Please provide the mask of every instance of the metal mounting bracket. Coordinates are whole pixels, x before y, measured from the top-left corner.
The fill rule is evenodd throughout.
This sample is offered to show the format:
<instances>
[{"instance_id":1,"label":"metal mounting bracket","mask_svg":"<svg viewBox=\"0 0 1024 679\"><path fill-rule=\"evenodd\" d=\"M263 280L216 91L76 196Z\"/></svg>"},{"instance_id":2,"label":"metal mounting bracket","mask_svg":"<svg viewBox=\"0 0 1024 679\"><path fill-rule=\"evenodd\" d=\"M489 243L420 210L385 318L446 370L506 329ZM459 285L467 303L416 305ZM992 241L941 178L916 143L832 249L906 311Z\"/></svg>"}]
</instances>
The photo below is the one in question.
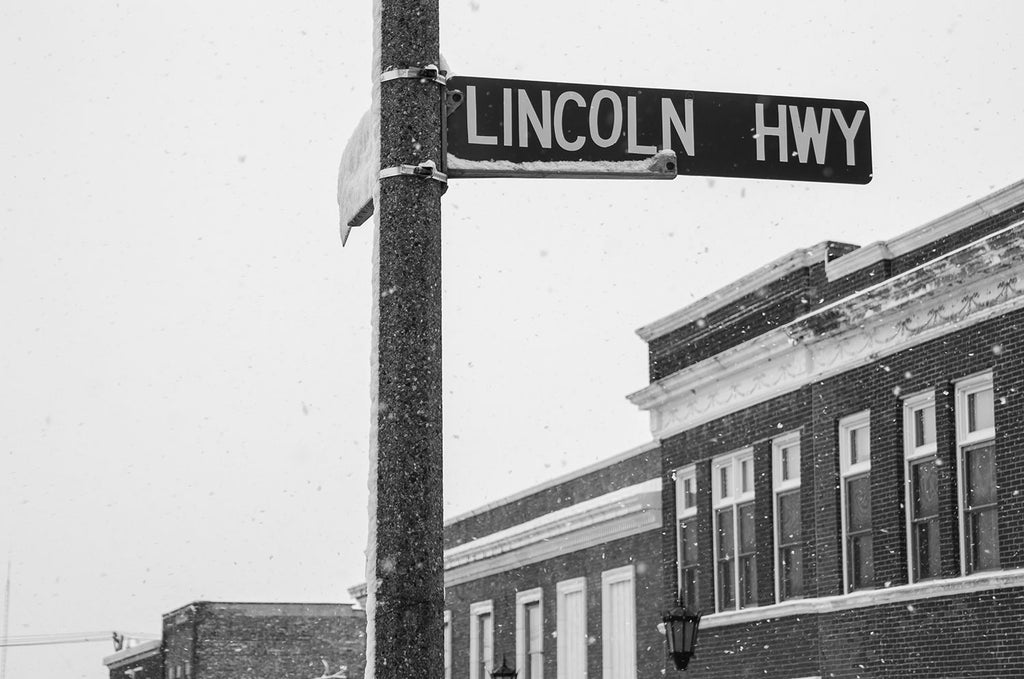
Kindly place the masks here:
<instances>
[{"instance_id":1,"label":"metal mounting bracket","mask_svg":"<svg viewBox=\"0 0 1024 679\"><path fill-rule=\"evenodd\" d=\"M454 90L446 90L445 103L446 115L450 115L461 106L464 100L464 93L460 90L456 89Z\"/></svg>"},{"instance_id":2,"label":"metal mounting bracket","mask_svg":"<svg viewBox=\"0 0 1024 679\"><path fill-rule=\"evenodd\" d=\"M438 170L432 161L418 165L404 164L397 166L382 169L379 173L379 178L382 179L391 177L407 175L436 180L444 184L448 184L448 175Z\"/></svg>"},{"instance_id":3,"label":"metal mounting bracket","mask_svg":"<svg viewBox=\"0 0 1024 679\"><path fill-rule=\"evenodd\" d=\"M384 82L397 79L412 79L429 80L444 86L447 82L446 72L440 70L436 65L431 64L425 67L417 68L394 69L383 72L380 77L380 81Z\"/></svg>"}]
</instances>

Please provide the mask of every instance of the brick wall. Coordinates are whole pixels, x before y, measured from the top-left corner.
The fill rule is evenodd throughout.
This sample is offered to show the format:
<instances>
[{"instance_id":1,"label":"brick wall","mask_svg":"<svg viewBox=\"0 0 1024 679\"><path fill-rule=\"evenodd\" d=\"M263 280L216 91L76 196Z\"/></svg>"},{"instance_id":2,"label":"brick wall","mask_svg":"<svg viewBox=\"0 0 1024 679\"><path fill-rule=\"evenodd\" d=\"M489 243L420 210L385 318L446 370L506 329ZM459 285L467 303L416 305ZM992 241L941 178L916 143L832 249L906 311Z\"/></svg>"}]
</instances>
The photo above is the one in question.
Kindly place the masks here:
<instances>
[{"instance_id":1,"label":"brick wall","mask_svg":"<svg viewBox=\"0 0 1024 679\"><path fill-rule=\"evenodd\" d=\"M327 661L333 674L344 664L351 679L361 679L364 665L365 641L365 617L362 611L354 610L349 605L327 604L229 604L198 602L186 608L189 622L174 624L181 611L165 616L164 638L167 666L172 667L185 659L190 649L192 674L195 679L309 679L323 675L323 659Z\"/></svg>"},{"instance_id":2,"label":"brick wall","mask_svg":"<svg viewBox=\"0 0 1024 679\"><path fill-rule=\"evenodd\" d=\"M810 274L806 267L785 275L756 291L711 312L707 316L654 339L649 344L649 365L650 379L654 381L692 364L740 344L769 330L789 322L808 309L808 294ZM823 263L810 268L823 269Z\"/></svg>"},{"instance_id":3,"label":"brick wall","mask_svg":"<svg viewBox=\"0 0 1024 679\"><path fill-rule=\"evenodd\" d=\"M753 445L755 453L755 501L758 541L758 595L763 604L774 599L774 577L772 503L771 438L808 427L811 389L807 387L688 430L663 441L663 526L675 527L675 493L672 475L676 469L697 462L698 538L701 546L698 570L698 606L706 612L714 611L714 562L711 548L713 524L711 503L710 464L712 458ZM662 596L667 600L674 596L676 589L676 538L673 530L665 530L662 544L664 559ZM814 543L813 522L807 520L808 505L806 492L800 497L805 545Z\"/></svg>"},{"instance_id":4,"label":"brick wall","mask_svg":"<svg viewBox=\"0 0 1024 679\"><path fill-rule=\"evenodd\" d=\"M657 447L649 446L638 450L637 454L566 481L452 522L447 522L444 529L444 548L448 549L586 500L657 477L660 471L660 452Z\"/></svg>"},{"instance_id":5,"label":"brick wall","mask_svg":"<svg viewBox=\"0 0 1024 679\"><path fill-rule=\"evenodd\" d=\"M686 673L692 679L727 679L742 678L789 679L814 676L842 679L896 678L925 679L983 677L987 679L1024 677L1024 627L1018 623L1024 618L1024 589L1017 588L853 609L835 613L798 616L705 630L700 635L697 652Z\"/></svg>"},{"instance_id":6,"label":"brick wall","mask_svg":"<svg viewBox=\"0 0 1024 679\"><path fill-rule=\"evenodd\" d=\"M954 395L957 380L991 370L995 395L996 461L998 487L1000 564L1005 569L1024 568L1024 348L1024 311L1016 311L906 350L681 433L663 441L663 508L665 528L675 527L675 495L670 473L678 467L697 463L698 531L701 542L699 603L706 614L714 610L710 459L751 445L754 451L760 605L772 604L774 590L771 437L800 428L805 591L808 597L843 594L838 422L843 417L870 409L871 447L871 502L875 588L883 589L908 583L903 426L904 397L923 392L935 394L940 507L941 571L944 578L961 575ZM915 602L715 628L701 635L694 677L768 677L1022 676L1024 593L1016 589ZM661 542L664 555L662 597L670 597L676 588L675 536L667 529Z\"/></svg>"},{"instance_id":7,"label":"brick wall","mask_svg":"<svg viewBox=\"0 0 1024 679\"><path fill-rule=\"evenodd\" d=\"M451 611L452 628L452 679L468 679L470 656L470 605L476 601L493 600L495 662L500 665L503 654L507 656L509 665L515 665L515 592L543 587L544 679L554 679L557 675L555 630L557 621L556 585L559 581L580 577L586 577L588 645L588 676L592 679L602 678L602 619L601 614L602 572L630 564L635 565L636 631L638 678L660 677L665 656L664 639L657 630L666 601L660 596L660 531L650 531L597 546L568 553L561 556L446 589L446 609Z\"/></svg>"}]
</instances>

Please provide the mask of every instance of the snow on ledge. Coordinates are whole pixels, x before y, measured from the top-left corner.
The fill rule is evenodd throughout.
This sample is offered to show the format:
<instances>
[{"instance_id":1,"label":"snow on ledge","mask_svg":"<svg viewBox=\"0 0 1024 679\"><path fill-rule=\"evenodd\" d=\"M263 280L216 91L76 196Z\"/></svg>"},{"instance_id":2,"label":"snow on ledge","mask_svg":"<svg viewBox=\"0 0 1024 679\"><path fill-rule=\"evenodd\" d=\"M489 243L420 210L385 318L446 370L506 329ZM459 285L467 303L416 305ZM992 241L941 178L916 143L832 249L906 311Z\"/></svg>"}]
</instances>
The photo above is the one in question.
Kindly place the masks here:
<instances>
[{"instance_id":1,"label":"snow on ledge","mask_svg":"<svg viewBox=\"0 0 1024 679\"><path fill-rule=\"evenodd\" d=\"M702 617L701 630L793 616L825 614L860 608L910 602L940 597L970 594L986 591L1020 587L1024 587L1024 569L992 571L953 578L929 581L878 589L862 590L847 594L791 600L771 605L710 614Z\"/></svg>"},{"instance_id":2,"label":"snow on ledge","mask_svg":"<svg viewBox=\"0 0 1024 679\"><path fill-rule=\"evenodd\" d=\"M448 154L447 159L448 176L453 178L540 177L558 176L565 177L592 178L674 179L677 173L676 154L671 150L662 150L653 156L637 160L607 161L532 161L519 163L505 160L491 160L485 161L469 160Z\"/></svg>"}]
</instances>

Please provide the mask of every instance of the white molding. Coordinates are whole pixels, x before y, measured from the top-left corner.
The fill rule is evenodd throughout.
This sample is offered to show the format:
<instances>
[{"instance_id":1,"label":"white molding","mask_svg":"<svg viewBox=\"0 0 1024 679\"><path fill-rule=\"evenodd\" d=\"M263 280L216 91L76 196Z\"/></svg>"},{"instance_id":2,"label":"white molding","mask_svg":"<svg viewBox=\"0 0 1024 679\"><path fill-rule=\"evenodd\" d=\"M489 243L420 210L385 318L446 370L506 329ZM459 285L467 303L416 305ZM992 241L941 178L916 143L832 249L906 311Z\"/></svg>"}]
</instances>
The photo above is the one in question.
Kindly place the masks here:
<instances>
[{"instance_id":1,"label":"white molding","mask_svg":"<svg viewBox=\"0 0 1024 679\"><path fill-rule=\"evenodd\" d=\"M669 315L640 328L636 332L643 339L648 342L683 326L703 318L709 313L754 292L794 271L825 261L829 243L825 241L814 245L809 248L797 249L765 265L736 281Z\"/></svg>"},{"instance_id":2,"label":"white molding","mask_svg":"<svg viewBox=\"0 0 1024 679\"><path fill-rule=\"evenodd\" d=\"M586 679L588 662L587 623L587 594L585 577L579 577L561 581L556 584L556 663L557 679ZM582 635L573 640L568 635L566 616L568 612L565 607L564 602L566 594L578 594L582 596L581 617ZM572 641L576 646L576 650L581 650L583 663L580 674L570 675L569 670L577 668L567 668L568 646Z\"/></svg>"},{"instance_id":3,"label":"white molding","mask_svg":"<svg viewBox=\"0 0 1024 679\"><path fill-rule=\"evenodd\" d=\"M908 582L915 582L914 568L917 555L915 548L914 519L913 474L915 466L924 462L931 458L933 463L937 462L937 440L921 446L916 446L916 430L915 413L931 408L933 432L937 438L937 426L936 393L934 389L919 392L904 397L902 406L903 436L903 471L904 475L903 492L904 509L903 513L906 549L906 569Z\"/></svg>"},{"instance_id":4,"label":"white molding","mask_svg":"<svg viewBox=\"0 0 1024 679\"><path fill-rule=\"evenodd\" d=\"M826 273L829 281L833 281L887 259L892 259L909 253L1014 207L1024 202L1024 181L1018 181L976 201L951 212L888 241L878 241L826 263Z\"/></svg>"},{"instance_id":5,"label":"white molding","mask_svg":"<svg viewBox=\"0 0 1024 679\"><path fill-rule=\"evenodd\" d=\"M639 408L650 411L652 437L663 439L702 424L925 342L1024 307L1024 253L1020 249L1022 221L946 255L806 315L787 324L663 378L628 397ZM968 265L974 273L972 280L964 280L963 272Z\"/></svg>"},{"instance_id":6,"label":"white molding","mask_svg":"<svg viewBox=\"0 0 1024 679\"><path fill-rule=\"evenodd\" d=\"M453 655L452 641L453 637L452 630L452 614L451 610L444 610L443 614L444 632L444 640L443 638L444 647L443 651L444 655L444 679L451 679Z\"/></svg>"},{"instance_id":7,"label":"white molding","mask_svg":"<svg viewBox=\"0 0 1024 679\"><path fill-rule=\"evenodd\" d=\"M675 487L675 513L677 523L683 519L692 517L697 515L697 504L684 508L684 492L685 486L683 482L689 479L693 484L693 493L696 498L696 464L690 464L676 469L673 473L673 479Z\"/></svg>"},{"instance_id":8,"label":"white molding","mask_svg":"<svg viewBox=\"0 0 1024 679\"><path fill-rule=\"evenodd\" d=\"M444 556L446 586L451 586L514 569L567 553L610 542L651 530L660 529L662 525L661 502L662 482L659 477L563 508L528 521L446 550ZM348 592L356 599L366 594L366 582L349 587Z\"/></svg>"},{"instance_id":9,"label":"white molding","mask_svg":"<svg viewBox=\"0 0 1024 679\"><path fill-rule=\"evenodd\" d=\"M968 395L991 389L994 397L994 387L993 374L990 370L964 378L955 383L954 400L957 478L957 501L961 573L966 574L968 562L968 550L966 528L966 480L964 452L967 448L980 443L984 443L995 438L994 421L993 427L977 432L969 432L968 423Z\"/></svg>"},{"instance_id":10,"label":"white molding","mask_svg":"<svg viewBox=\"0 0 1024 679\"><path fill-rule=\"evenodd\" d=\"M840 505L843 581L844 591L849 592L853 584L850 579L851 559L849 552L850 539L848 521L849 499L847 493L847 483L850 478L870 474L871 464L870 410L865 410L840 419L838 426L838 443L840 463ZM850 452L849 435L852 431L866 429L867 457L855 464L850 463Z\"/></svg>"},{"instance_id":11,"label":"white molding","mask_svg":"<svg viewBox=\"0 0 1024 679\"><path fill-rule=\"evenodd\" d=\"M660 444L656 439L586 466L545 481L502 498L448 518L443 523L447 527L456 523L485 513L548 489L561 485L567 482L657 449Z\"/></svg>"},{"instance_id":12,"label":"white molding","mask_svg":"<svg viewBox=\"0 0 1024 679\"><path fill-rule=\"evenodd\" d=\"M486 649L489 645L491 657L489 661L485 659L485 668L489 670L494 669L494 629L495 625L493 605L493 600L489 599L471 603L469 615L470 632L469 636L470 640L470 679L489 679L485 677L480 677L478 670L480 651ZM489 643L485 643L480 639L479 618L487 614L490 618L490 636Z\"/></svg>"},{"instance_id":13,"label":"white molding","mask_svg":"<svg viewBox=\"0 0 1024 679\"><path fill-rule=\"evenodd\" d=\"M602 679L636 679L637 636L636 631L636 597L635 564L624 566L603 571L601 576L602 584L602 599L601 603L602 617ZM613 619L609 613L610 609L609 600L611 592L611 586L620 583L628 583L630 596L627 617L618 617ZM629 675L617 674L612 666L612 658L616 656L612 651L613 623L622 624L627 638L623 641L624 647L618 650L627 654L627 660L623 665L633 673Z\"/></svg>"},{"instance_id":14,"label":"white molding","mask_svg":"<svg viewBox=\"0 0 1024 679\"><path fill-rule=\"evenodd\" d=\"M451 586L539 562L559 555L612 541L661 527L661 478L656 478L579 503L449 549L445 551L445 585Z\"/></svg>"},{"instance_id":15,"label":"white molding","mask_svg":"<svg viewBox=\"0 0 1024 679\"><path fill-rule=\"evenodd\" d=\"M933 580L881 589L859 590L850 594L789 600L782 603L705 615L701 621L701 630L718 628L739 624L780 619L793 616L820 615L861 608L911 602L949 596L956 596L1024 586L1024 568L1004 571L992 571L949 579Z\"/></svg>"},{"instance_id":16,"label":"white molding","mask_svg":"<svg viewBox=\"0 0 1024 679\"><path fill-rule=\"evenodd\" d=\"M734 594L733 607L741 607L743 594L740 585L740 521L739 512L740 506L752 503L755 498L754 485L757 479L753 467L753 447L747 447L739 450L717 456L711 459L712 513L712 536L713 574L715 609L720 611L724 604L719 598L720 586L718 511L724 509L731 509L732 517L733 560L732 587ZM743 462L749 462L751 473L751 486L748 492L743 492ZM729 488L724 496L722 492L721 470L727 470Z\"/></svg>"},{"instance_id":17,"label":"white molding","mask_svg":"<svg viewBox=\"0 0 1024 679\"><path fill-rule=\"evenodd\" d=\"M803 455L801 444L801 430L795 430L780 435L772 439L772 531L773 541L772 546L775 575L774 580L774 593L776 602L780 601L782 586L782 572L780 556L780 495L800 491L802 476L801 470ZM796 450L797 458L797 478L782 480L782 451L787 448Z\"/></svg>"},{"instance_id":18,"label":"white molding","mask_svg":"<svg viewBox=\"0 0 1024 679\"><path fill-rule=\"evenodd\" d=\"M828 242L818 243L810 248L794 251L777 259L732 283L675 312L638 329L637 334L647 342L704 317L709 313L739 299L795 270L824 261L827 278L832 281L881 261L901 256L1014 207L1024 202L1024 179L887 241L877 241L829 261L825 260Z\"/></svg>"},{"instance_id":19,"label":"white molding","mask_svg":"<svg viewBox=\"0 0 1024 679\"><path fill-rule=\"evenodd\" d=\"M772 485L774 493L784 492L788 490L800 488L801 484L801 462L802 458L801 441L801 430L795 430L772 438ZM795 448L798 456L797 465L797 475L795 479L782 480L782 451L787 448Z\"/></svg>"},{"instance_id":20,"label":"white molding","mask_svg":"<svg viewBox=\"0 0 1024 679\"><path fill-rule=\"evenodd\" d=\"M525 674L524 670L530 661L528 657L528 640L524 633L526 629L526 606L536 603L539 607L541 618L540 651L543 656L544 636L543 630L544 626L543 590L540 586L531 589L517 592L515 598L515 650L516 666L520 674ZM542 679L542 675L534 676L531 672L530 679ZM543 674L543 661L540 668Z\"/></svg>"}]
</instances>

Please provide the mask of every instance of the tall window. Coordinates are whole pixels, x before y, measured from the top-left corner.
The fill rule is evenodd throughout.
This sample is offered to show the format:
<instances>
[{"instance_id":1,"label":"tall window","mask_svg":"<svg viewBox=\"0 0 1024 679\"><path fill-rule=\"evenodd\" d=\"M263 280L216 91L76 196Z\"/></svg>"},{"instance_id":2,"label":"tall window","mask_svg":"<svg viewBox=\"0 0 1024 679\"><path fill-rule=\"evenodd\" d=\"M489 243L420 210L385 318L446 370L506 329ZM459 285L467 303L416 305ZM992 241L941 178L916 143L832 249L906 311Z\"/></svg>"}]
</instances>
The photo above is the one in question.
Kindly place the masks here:
<instances>
[{"instance_id":1,"label":"tall window","mask_svg":"<svg viewBox=\"0 0 1024 679\"><path fill-rule=\"evenodd\" d=\"M444 667L444 679L451 679L452 653L452 640L451 611L445 609L443 620Z\"/></svg>"},{"instance_id":2,"label":"tall window","mask_svg":"<svg viewBox=\"0 0 1024 679\"><path fill-rule=\"evenodd\" d=\"M543 625L542 588L536 588L526 591L516 593L516 662L519 669L519 676L523 679L543 679Z\"/></svg>"},{"instance_id":3,"label":"tall window","mask_svg":"<svg viewBox=\"0 0 1024 679\"><path fill-rule=\"evenodd\" d=\"M777 599L781 601L803 596L803 562L800 502L800 446L799 431L773 440L773 482L775 507Z\"/></svg>"},{"instance_id":4,"label":"tall window","mask_svg":"<svg viewBox=\"0 0 1024 679\"><path fill-rule=\"evenodd\" d=\"M839 445L841 476L841 485L844 575L846 591L871 587L873 583L873 547L871 522L870 459L870 438L869 411L843 418L839 424Z\"/></svg>"},{"instance_id":5,"label":"tall window","mask_svg":"<svg viewBox=\"0 0 1024 679\"><path fill-rule=\"evenodd\" d=\"M754 487L753 454L751 448L714 459L712 465L712 497L715 526L714 554L715 560L716 610L720 611L757 605L757 593L756 545L754 527Z\"/></svg>"},{"instance_id":6,"label":"tall window","mask_svg":"<svg viewBox=\"0 0 1024 679\"><path fill-rule=\"evenodd\" d=\"M557 679L587 679L587 632L586 579L581 577L556 583L557 625Z\"/></svg>"},{"instance_id":7,"label":"tall window","mask_svg":"<svg viewBox=\"0 0 1024 679\"><path fill-rule=\"evenodd\" d=\"M493 604L491 600L472 603L470 609L470 679L489 679L490 673L493 668Z\"/></svg>"},{"instance_id":8,"label":"tall window","mask_svg":"<svg viewBox=\"0 0 1024 679\"><path fill-rule=\"evenodd\" d=\"M683 605L693 610L697 610L697 580L696 576L698 563L696 485L696 474L694 465L677 471L675 479L676 499L677 535L678 589Z\"/></svg>"},{"instance_id":9,"label":"tall window","mask_svg":"<svg viewBox=\"0 0 1024 679\"><path fill-rule=\"evenodd\" d=\"M982 570L998 569L1000 565L999 550L995 447L994 395L991 373L961 381L956 386L956 427L959 475L963 573L970 573Z\"/></svg>"},{"instance_id":10,"label":"tall window","mask_svg":"<svg viewBox=\"0 0 1024 679\"><path fill-rule=\"evenodd\" d=\"M933 392L907 398L904 404L904 437L908 550L911 582L940 576L940 549L938 487L938 464L936 440L935 398Z\"/></svg>"},{"instance_id":11,"label":"tall window","mask_svg":"<svg viewBox=\"0 0 1024 679\"><path fill-rule=\"evenodd\" d=\"M603 679L636 679L637 671L636 636L636 605L634 583L634 565L609 570L602 573L602 655Z\"/></svg>"}]
</instances>

